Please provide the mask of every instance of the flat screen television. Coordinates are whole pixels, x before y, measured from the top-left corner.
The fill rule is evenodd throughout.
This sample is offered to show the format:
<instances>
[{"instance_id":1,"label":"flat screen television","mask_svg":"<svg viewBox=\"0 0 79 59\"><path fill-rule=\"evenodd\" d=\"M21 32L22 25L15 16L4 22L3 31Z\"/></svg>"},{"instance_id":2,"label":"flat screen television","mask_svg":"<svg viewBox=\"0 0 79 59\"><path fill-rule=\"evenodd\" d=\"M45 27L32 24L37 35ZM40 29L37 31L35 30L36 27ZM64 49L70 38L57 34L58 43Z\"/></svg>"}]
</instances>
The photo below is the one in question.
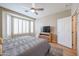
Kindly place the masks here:
<instances>
[{"instance_id":1,"label":"flat screen television","mask_svg":"<svg viewBox=\"0 0 79 59\"><path fill-rule=\"evenodd\" d=\"M42 31L43 32L51 33L50 32L50 26L43 26Z\"/></svg>"}]
</instances>

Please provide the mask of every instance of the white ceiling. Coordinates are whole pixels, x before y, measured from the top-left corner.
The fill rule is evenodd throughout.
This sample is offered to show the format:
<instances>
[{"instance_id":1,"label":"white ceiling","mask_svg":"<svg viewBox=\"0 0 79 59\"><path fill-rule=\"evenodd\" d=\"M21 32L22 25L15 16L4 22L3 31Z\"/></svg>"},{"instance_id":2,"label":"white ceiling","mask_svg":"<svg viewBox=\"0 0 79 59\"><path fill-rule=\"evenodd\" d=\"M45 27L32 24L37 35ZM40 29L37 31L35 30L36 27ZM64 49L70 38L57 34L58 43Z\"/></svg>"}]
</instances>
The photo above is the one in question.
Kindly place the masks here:
<instances>
[{"instance_id":1,"label":"white ceiling","mask_svg":"<svg viewBox=\"0 0 79 59\"><path fill-rule=\"evenodd\" d=\"M0 6L4 7L9 9L23 14L29 16L36 18L41 17L52 14L63 11L69 9L70 9L70 8L72 4L68 3L38 3L34 4L37 6L35 7L40 7L44 8L44 11L40 11L39 10L38 15L36 15L30 11L31 12L25 12L25 10L31 10L29 9L33 6L30 6L33 4L29 3L0 3Z\"/></svg>"}]
</instances>

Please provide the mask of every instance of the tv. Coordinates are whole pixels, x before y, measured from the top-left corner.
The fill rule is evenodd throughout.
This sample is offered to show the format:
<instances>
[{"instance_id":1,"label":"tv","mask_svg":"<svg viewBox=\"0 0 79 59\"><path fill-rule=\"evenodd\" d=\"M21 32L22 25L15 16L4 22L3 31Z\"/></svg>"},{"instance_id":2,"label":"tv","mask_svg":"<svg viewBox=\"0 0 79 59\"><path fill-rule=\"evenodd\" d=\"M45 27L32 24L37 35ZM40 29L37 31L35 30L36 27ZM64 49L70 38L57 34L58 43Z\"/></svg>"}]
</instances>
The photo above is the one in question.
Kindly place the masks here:
<instances>
[{"instance_id":1,"label":"tv","mask_svg":"<svg viewBox=\"0 0 79 59\"><path fill-rule=\"evenodd\" d=\"M42 31L43 32L51 33L50 32L50 26L43 26Z\"/></svg>"}]
</instances>

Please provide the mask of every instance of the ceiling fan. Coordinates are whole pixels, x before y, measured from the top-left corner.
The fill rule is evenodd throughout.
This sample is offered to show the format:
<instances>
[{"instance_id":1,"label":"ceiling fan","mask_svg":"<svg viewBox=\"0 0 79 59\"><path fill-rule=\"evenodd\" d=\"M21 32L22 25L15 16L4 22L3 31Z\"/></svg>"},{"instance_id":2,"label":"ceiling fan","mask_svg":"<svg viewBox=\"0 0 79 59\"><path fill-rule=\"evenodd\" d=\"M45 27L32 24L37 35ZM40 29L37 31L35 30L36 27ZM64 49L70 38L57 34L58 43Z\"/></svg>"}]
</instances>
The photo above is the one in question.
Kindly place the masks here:
<instances>
[{"instance_id":1,"label":"ceiling fan","mask_svg":"<svg viewBox=\"0 0 79 59\"><path fill-rule=\"evenodd\" d=\"M32 8L31 6L30 11L36 14L37 15L38 15L38 11L43 11L45 9L43 8L37 8L35 5L35 3L32 3ZM28 12L28 10L25 10L25 12Z\"/></svg>"}]
</instances>

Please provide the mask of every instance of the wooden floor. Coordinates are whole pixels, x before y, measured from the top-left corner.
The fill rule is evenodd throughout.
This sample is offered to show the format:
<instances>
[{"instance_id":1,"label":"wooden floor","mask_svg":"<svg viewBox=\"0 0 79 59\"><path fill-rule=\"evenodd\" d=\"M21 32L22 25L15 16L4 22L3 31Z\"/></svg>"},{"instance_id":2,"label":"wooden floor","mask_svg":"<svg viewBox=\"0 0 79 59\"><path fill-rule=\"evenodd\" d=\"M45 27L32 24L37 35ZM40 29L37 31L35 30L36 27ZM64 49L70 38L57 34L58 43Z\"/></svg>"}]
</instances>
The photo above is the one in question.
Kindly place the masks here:
<instances>
[{"instance_id":1,"label":"wooden floor","mask_svg":"<svg viewBox=\"0 0 79 59\"><path fill-rule=\"evenodd\" d=\"M54 47L63 49L63 55L66 56L76 56L77 54L76 55L76 50L69 48L66 47L56 43L49 43Z\"/></svg>"},{"instance_id":2,"label":"wooden floor","mask_svg":"<svg viewBox=\"0 0 79 59\"><path fill-rule=\"evenodd\" d=\"M0 45L0 57L2 53L2 45Z\"/></svg>"}]
</instances>

